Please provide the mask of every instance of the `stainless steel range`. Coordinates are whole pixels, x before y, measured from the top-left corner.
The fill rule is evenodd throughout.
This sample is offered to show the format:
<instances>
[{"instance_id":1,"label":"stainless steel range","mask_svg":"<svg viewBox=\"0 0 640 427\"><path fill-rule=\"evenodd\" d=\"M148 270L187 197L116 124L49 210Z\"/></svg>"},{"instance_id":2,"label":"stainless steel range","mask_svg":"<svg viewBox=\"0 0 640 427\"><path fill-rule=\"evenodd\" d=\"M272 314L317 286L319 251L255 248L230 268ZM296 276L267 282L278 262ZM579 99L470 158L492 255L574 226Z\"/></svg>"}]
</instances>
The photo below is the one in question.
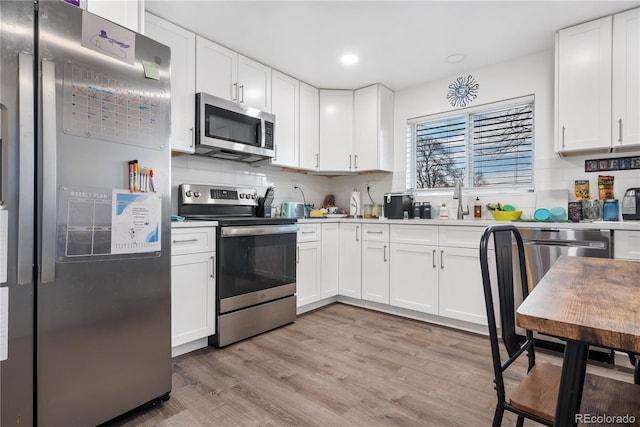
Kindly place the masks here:
<instances>
[{"instance_id":1,"label":"stainless steel range","mask_svg":"<svg viewBox=\"0 0 640 427\"><path fill-rule=\"evenodd\" d=\"M269 218L257 217L258 197L255 189L215 186L191 185L184 184L179 186L179 197L178 214L190 220L218 220L216 249L217 253L216 276L217 280L216 295L216 335L209 337L210 344L221 347L292 322L296 319L296 236L298 227L294 218Z\"/></svg>"}]
</instances>

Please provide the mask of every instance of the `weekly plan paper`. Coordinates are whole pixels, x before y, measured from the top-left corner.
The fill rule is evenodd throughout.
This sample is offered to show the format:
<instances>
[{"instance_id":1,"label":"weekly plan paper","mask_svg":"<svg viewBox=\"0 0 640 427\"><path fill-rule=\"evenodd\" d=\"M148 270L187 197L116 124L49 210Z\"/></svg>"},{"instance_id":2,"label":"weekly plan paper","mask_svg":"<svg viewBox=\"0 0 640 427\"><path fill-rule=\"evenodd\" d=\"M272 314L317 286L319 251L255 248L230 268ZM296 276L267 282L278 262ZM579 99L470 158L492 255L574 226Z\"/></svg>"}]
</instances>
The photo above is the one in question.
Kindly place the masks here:
<instances>
[{"instance_id":1,"label":"weekly plan paper","mask_svg":"<svg viewBox=\"0 0 640 427\"><path fill-rule=\"evenodd\" d=\"M161 195L156 193L132 193L127 190L113 190L112 209L111 254L126 254L161 251Z\"/></svg>"}]
</instances>

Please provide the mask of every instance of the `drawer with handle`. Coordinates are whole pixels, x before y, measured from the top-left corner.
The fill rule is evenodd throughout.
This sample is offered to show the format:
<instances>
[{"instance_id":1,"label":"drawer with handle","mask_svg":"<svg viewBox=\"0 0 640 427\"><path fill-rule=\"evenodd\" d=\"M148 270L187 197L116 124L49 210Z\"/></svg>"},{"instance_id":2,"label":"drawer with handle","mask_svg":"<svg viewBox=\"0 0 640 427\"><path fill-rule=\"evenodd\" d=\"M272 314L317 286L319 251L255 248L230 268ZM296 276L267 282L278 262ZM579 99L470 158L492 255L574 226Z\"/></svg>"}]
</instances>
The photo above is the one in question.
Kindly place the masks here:
<instances>
[{"instance_id":1,"label":"drawer with handle","mask_svg":"<svg viewBox=\"0 0 640 427\"><path fill-rule=\"evenodd\" d=\"M186 254L215 251L215 227L199 227L197 228L184 228L172 229L171 236L171 245L172 255Z\"/></svg>"},{"instance_id":2,"label":"drawer with handle","mask_svg":"<svg viewBox=\"0 0 640 427\"><path fill-rule=\"evenodd\" d=\"M372 242L389 242L389 224L371 224L365 223L363 225L362 240Z\"/></svg>"},{"instance_id":3,"label":"drawer with handle","mask_svg":"<svg viewBox=\"0 0 640 427\"><path fill-rule=\"evenodd\" d=\"M321 224L299 224L299 228L297 234L297 242L299 243L306 242L319 241L321 237Z\"/></svg>"}]
</instances>

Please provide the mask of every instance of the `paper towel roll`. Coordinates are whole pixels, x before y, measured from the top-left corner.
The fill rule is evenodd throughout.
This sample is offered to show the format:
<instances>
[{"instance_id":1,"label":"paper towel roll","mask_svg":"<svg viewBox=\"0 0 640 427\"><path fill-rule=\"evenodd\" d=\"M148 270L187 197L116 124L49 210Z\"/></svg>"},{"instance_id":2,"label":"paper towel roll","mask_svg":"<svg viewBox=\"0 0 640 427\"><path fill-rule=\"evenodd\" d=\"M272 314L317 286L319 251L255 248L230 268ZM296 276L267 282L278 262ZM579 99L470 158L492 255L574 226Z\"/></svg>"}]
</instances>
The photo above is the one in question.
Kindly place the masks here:
<instances>
[{"instance_id":1,"label":"paper towel roll","mask_svg":"<svg viewBox=\"0 0 640 427\"><path fill-rule=\"evenodd\" d=\"M358 217L361 216L361 205L360 192L358 191L353 191L352 193L351 191L350 202L350 216L354 217Z\"/></svg>"}]
</instances>

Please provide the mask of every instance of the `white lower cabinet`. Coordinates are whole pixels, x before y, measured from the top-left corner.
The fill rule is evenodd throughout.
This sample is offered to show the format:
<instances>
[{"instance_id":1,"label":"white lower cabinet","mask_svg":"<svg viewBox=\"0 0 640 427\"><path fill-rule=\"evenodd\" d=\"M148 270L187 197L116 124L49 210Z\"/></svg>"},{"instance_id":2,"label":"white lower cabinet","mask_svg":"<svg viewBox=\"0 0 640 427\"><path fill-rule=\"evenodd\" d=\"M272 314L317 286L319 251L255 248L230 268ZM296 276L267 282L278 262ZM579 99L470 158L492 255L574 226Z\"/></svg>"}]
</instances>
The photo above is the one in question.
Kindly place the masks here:
<instances>
[{"instance_id":1,"label":"white lower cabinet","mask_svg":"<svg viewBox=\"0 0 640 427\"><path fill-rule=\"evenodd\" d=\"M438 250L436 246L400 243L391 242L390 247L390 256L391 260L390 273L390 304L395 306L431 314L438 314L438 271L437 254Z\"/></svg>"},{"instance_id":2,"label":"white lower cabinet","mask_svg":"<svg viewBox=\"0 0 640 427\"><path fill-rule=\"evenodd\" d=\"M439 316L485 325L487 324L487 320L479 257L479 243L485 227L439 226ZM494 257L491 250L489 256L489 263L493 262Z\"/></svg>"},{"instance_id":3,"label":"white lower cabinet","mask_svg":"<svg viewBox=\"0 0 640 427\"><path fill-rule=\"evenodd\" d=\"M296 280L297 306L299 307L317 301L321 298L321 243L319 240L311 242L298 243L297 248L297 266Z\"/></svg>"},{"instance_id":4,"label":"white lower cabinet","mask_svg":"<svg viewBox=\"0 0 640 427\"><path fill-rule=\"evenodd\" d=\"M389 274L390 268L389 255L389 225L383 224L372 224L364 223L362 226L362 265L367 267L362 269L361 277L362 283L362 299L389 305Z\"/></svg>"},{"instance_id":5,"label":"white lower cabinet","mask_svg":"<svg viewBox=\"0 0 640 427\"><path fill-rule=\"evenodd\" d=\"M640 231L620 230L614 230L614 258L619 259L623 259L640 260Z\"/></svg>"},{"instance_id":6,"label":"white lower cabinet","mask_svg":"<svg viewBox=\"0 0 640 427\"><path fill-rule=\"evenodd\" d=\"M190 228L172 229L171 309L172 355L175 356L207 345L207 337L215 333L215 227L203 228ZM196 345L189 346L189 342Z\"/></svg>"},{"instance_id":7,"label":"white lower cabinet","mask_svg":"<svg viewBox=\"0 0 640 427\"><path fill-rule=\"evenodd\" d=\"M464 321L486 325L487 320L478 249L446 247L440 247L440 270L439 275L440 279L439 294L439 315ZM489 263L494 261L490 252Z\"/></svg>"},{"instance_id":8,"label":"white lower cabinet","mask_svg":"<svg viewBox=\"0 0 640 427\"><path fill-rule=\"evenodd\" d=\"M361 253L362 243L362 225L359 223L339 223L339 238L340 242L339 255L339 295L360 299L362 296L361 279L362 275L361 269L362 263Z\"/></svg>"},{"instance_id":9,"label":"white lower cabinet","mask_svg":"<svg viewBox=\"0 0 640 427\"><path fill-rule=\"evenodd\" d=\"M322 240L321 255L321 298L326 298L338 295L339 271L339 250L340 246L339 235L339 223L325 223L321 225Z\"/></svg>"}]
</instances>

